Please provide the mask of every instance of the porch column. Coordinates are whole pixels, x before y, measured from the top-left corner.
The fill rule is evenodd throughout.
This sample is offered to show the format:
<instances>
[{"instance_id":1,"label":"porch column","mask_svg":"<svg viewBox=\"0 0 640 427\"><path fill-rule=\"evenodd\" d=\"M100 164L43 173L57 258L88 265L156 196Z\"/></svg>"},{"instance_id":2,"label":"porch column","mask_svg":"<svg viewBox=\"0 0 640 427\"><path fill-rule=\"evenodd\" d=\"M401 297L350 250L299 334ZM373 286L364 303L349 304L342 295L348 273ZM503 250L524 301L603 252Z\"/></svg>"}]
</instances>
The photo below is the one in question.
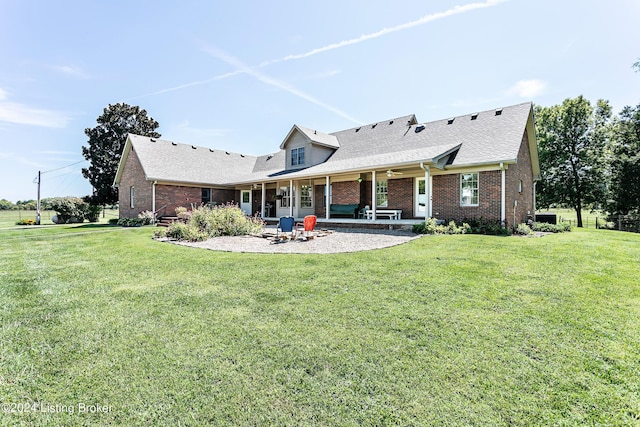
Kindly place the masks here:
<instances>
[{"instance_id":1,"label":"porch column","mask_svg":"<svg viewBox=\"0 0 640 427\"><path fill-rule=\"evenodd\" d=\"M261 218L264 218L265 216L266 195L266 183L262 182L261 185Z\"/></svg>"},{"instance_id":2,"label":"porch column","mask_svg":"<svg viewBox=\"0 0 640 427\"><path fill-rule=\"evenodd\" d=\"M375 221L376 217L376 207L377 203L376 190L376 172L374 169L372 172L372 200L371 204L372 216L372 221Z\"/></svg>"},{"instance_id":3,"label":"porch column","mask_svg":"<svg viewBox=\"0 0 640 427\"><path fill-rule=\"evenodd\" d=\"M505 168L503 163L500 163L501 173L501 223L503 227L505 225L506 215L506 181Z\"/></svg>"},{"instance_id":4,"label":"porch column","mask_svg":"<svg viewBox=\"0 0 640 427\"><path fill-rule=\"evenodd\" d=\"M325 206L326 204L325 215L326 219L330 219L330 208L331 194L330 181L330 177L326 175L325 182Z\"/></svg>"},{"instance_id":5,"label":"porch column","mask_svg":"<svg viewBox=\"0 0 640 427\"><path fill-rule=\"evenodd\" d=\"M425 221L429 219L432 215L431 214L431 195L430 170L430 166L424 166L425 176Z\"/></svg>"},{"instance_id":6,"label":"porch column","mask_svg":"<svg viewBox=\"0 0 640 427\"><path fill-rule=\"evenodd\" d=\"M289 202L289 216L293 216L294 193L293 188L293 180L290 180L289 183L289 189L290 193Z\"/></svg>"},{"instance_id":7,"label":"porch column","mask_svg":"<svg viewBox=\"0 0 640 427\"><path fill-rule=\"evenodd\" d=\"M153 224L155 224L156 212L156 187L157 181L154 181L152 184L152 204L153 220Z\"/></svg>"}]
</instances>

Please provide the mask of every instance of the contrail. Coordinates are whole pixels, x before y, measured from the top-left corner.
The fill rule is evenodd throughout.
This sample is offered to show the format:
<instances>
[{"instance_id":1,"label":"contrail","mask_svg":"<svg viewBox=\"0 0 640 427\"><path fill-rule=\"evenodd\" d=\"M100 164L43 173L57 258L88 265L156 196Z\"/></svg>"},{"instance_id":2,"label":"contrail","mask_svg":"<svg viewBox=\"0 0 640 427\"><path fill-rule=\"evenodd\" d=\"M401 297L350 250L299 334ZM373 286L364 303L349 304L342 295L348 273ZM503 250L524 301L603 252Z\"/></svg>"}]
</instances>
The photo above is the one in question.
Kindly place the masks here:
<instances>
[{"instance_id":1,"label":"contrail","mask_svg":"<svg viewBox=\"0 0 640 427\"><path fill-rule=\"evenodd\" d=\"M446 11L426 15L417 20L402 24L389 28L385 28L379 31L373 33L362 35L359 37L335 43L303 53L289 55L279 59L271 60L259 64L260 68L272 64L297 59L306 58L321 53L360 43L389 34L419 26L431 22L448 17L468 12L473 10L491 7L509 0L487 0L486 2L480 3L473 3L461 6L457 6Z\"/></svg>"},{"instance_id":2,"label":"contrail","mask_svg":"<svg viewBox=\"0 0 640 427\"><path fill-rule=\"evenodd\" d=\"M268 76L246 65L236 58L217 48L210 47L206 47L205 51L211 55L236 68L238 72L245 73L252 76L258 80L264 83L287 92L298 97L306 100L338 115L357 124L362 124L363 122L354 118L341 110L325 103L305 93L286 83Z\"/></svg>"}]
</instances>

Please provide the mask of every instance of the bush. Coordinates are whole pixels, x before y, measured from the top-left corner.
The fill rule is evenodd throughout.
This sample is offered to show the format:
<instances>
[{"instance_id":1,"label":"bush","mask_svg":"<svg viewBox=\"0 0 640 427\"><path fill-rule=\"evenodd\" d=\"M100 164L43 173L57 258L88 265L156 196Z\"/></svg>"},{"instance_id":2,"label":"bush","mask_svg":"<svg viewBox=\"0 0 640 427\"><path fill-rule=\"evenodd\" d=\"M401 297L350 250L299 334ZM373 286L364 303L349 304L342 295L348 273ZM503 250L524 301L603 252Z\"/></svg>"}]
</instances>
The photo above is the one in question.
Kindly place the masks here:
<instances>
[{"instance_id":1,"label":"bush","mask_svg":"<svg viewBox=\"0 0 640 427\"><path fill-rule=\"evenodd\" d=\"M119 221L119 219L117 218L111 218L108 220L108 224L113 225L117 225Z\"/></svg>"},{"instance_id":2,"label":"bush","mask_svg":"<svg viewBox=\"0 0 640 427\"><path fill-rule=\"evenodd\" d=\"M117 221L117 225L119 225L125 227L139 227L143 225L143 220L142 220L138 218L121 218Z\"/></svg>"},{"instance_id":3,"label":"bush","mask_svg":"<svg viewBox=\"0 0 640 427\"><path fill-rule=\"evenodd\" d=\"M419 234L464 234L469 232L470 228L468 224L464 223L460 226L457 226L455 222L451 221L446 225L442 224L438 224L438 221L434 218L430 218L423 223L415 224L412 228L412 232Z\"/></svg>"},{"instance_id":4,"label":"bush","mask_svg":"<svg viewBox=\"0 0 640 427\"><path fill-rule=\"evenodd\" d=\"M149 225L153 223L155 219L155 215L150 211L144 211L138 214L138 218L142 226L143 225Z\"/></svg>"},{"instance_id":5,"label":"bush","mask_svg":"<svg viewBox=\"0 0 640 427\"><path fill-rule=\"evenodd\" d=\"M563 232L567 232L571 231L571 224L562 222L557 224L552 224L540 222L534 222L532 228L533 231L544 232L556 233Z\"/></svg>"},{"instance_id":6,"label":"bush","mask_svg":"<svg viewBox=\"0 0 640 427\"><path fill-rule=\"evenodd\" d=\"M90 204L89 203L86 207L84 218L90 222L94 223L99 221L99 216L102 210L102 206Z\"/></svg>"},{"instance_id":7,"label":"bush","mask_svg":"<svg viewBox=\"0 0 640 427\"><path fill-rule=\"evenodd\" d=\"M18 221L17 220L16 225L35 225L36 223L37 222L33 219L24 219L22 220Z\"/></svg>"},{"instance_id":8,"label":"bush","mask_svg":"<svg viewBox=\"0 0 640 427\"><path fill-rule=\"evenodd\" d=\"M50 203L51 209L55 211L57 215L57 223L83 222L88 206L88 204L81 199L76 197L60 197L58 198L51 198Z\"/></svg>"},{"instance_id":9,"label":"bush","mask_svg":"<svg viewBox=\"0 0 640 427\"><path fill-rule=\"evenodd\" d=\"M525 236L532 235L533 233L532 229L527 224L523 223L519 224L518 224L514 232L516 234Z\"/></svg>"},{"instance_id":10,"label":"bush","mask_svg":"<svg viewBox=\"0 0 640 427\"><path fill-rule=\"evenodd\" d=\"M234 236L258 233L262 230L264 223L260 218L256 216L252 217L245 215L239 207L235 204L227 204L212 207L204 206L196 209L192 211L186 223L177 222L172 224L167 231L167 237L179 240L186 240L197 241L220 236ZM185 212L177 213L179 215Z\"/></svg>"},{"instance_id":11,"label":"bush","mask_svg":"<svg viewBox=\"0 0 640 427\"><path fill-rule=\"evenodd\" d=\"M480 218L463 219L465 223L469 224L471 234L499 235L510 235L512 231L507 228L506 220L504 226L500 220L491 220L480 217Z\"/></svg>"}]
</instances>

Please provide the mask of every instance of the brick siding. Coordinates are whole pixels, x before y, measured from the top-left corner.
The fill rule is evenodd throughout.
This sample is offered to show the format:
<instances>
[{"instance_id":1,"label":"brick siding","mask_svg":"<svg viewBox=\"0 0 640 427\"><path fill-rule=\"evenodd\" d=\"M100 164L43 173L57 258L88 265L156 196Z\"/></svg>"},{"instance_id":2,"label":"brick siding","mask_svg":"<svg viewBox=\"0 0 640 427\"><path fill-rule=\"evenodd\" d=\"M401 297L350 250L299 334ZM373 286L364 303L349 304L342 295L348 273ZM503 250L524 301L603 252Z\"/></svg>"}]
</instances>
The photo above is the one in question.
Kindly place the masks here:
<instances>
[{"instance_id":1,"label":"brick siding","mask_svg":"<svg viewBox=\"0 0 640 427\"><path fill-rule=\"evenodd\" d=\"M506 171L505 181L506 193L506 217L507 221L510 225L514 225L514 201L518 202L515 212L515 224L526 222L528 213L534 215L533 208L533 174L527 134L525 131L519 151L516 164L509 165L509 167ZM522 182L522 192L518 192L520 179Z\"/></svg>"},{"instance_id":2,"label":"brick siding","mask_svg":"<svg viewBox=\"0 0 640 427\"><path fill-rule=\"evenodd\" d=\"M438 219L453 220L459 221L468 218L482 218L500 220L501 212L501 171L487 171L483 172L479 172L479 202L478 206L460 206L460 174L434 175L433 177L432 215Z\"/></svg>"},{"instance_id":3,"label":"brick siding","mask_svg":"<svg viewBox=\"0 0 640 427\"><path fill-rule=\"evenodd\" d=\"M148 210L152 211L152 183L145 179L145 175L138 157L133 148L128 155L118 188L119 198L119 216L122 218L130 218L137 217L140 212ZM130 198L130 188L134 186L134 207L131 209Z\"/></svg>"}]
</instances>

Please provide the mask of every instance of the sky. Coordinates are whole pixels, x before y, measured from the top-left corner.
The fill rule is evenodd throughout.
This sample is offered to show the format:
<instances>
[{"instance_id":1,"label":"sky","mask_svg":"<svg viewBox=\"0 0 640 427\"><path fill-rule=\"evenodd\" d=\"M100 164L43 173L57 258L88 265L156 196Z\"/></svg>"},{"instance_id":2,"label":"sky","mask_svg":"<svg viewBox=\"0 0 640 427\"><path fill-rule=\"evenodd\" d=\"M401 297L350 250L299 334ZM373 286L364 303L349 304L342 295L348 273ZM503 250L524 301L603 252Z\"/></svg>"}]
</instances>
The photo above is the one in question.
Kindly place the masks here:
<instances>
[{"instance_id":1,"label":"sky","mask_svg":"<svg viewBox=\"0 0 640 427\"><path fill-rule=\"evenodd\" d=\"M81 153L88 140L83 130L93 127L106 106L121 102L141 107L160 124L162 139L258 156L276 151L294 123L328 133L411 114L424 122L531 101L540 106L551 106L582 94L593 103L598 99L609 99L616 114L626 105L640 105L640 75L631 66L640 59L640 0L437 0L433 1L325 0L321 2L279 1L172 1L0 0L0 199L15 201L37 198L36 176L42 171L41 197L90 195L93 189L80 170L88 165Z\"/></svg>"}]
</instances>

